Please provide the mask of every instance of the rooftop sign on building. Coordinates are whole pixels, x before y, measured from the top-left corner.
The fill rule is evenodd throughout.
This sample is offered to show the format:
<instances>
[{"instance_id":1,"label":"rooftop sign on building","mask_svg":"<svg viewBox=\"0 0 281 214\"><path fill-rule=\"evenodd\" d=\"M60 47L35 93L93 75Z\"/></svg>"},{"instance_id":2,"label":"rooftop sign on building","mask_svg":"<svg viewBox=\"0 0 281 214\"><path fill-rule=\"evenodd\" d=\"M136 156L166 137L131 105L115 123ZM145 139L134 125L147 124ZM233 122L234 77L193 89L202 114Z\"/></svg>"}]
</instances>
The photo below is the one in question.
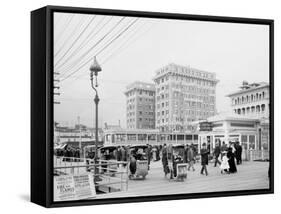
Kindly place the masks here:
<instances>
[{"instance_id":1,"label":"rooftop sign on building","mask_svg":"<svg viewBox=\"0 0 281 214\"><path fill-rule=\"evenodd\" d=\"M199 125L199 131L212 131L213 127L213 126L212 122L200 122Z\"/></svg>"}]
</instances>

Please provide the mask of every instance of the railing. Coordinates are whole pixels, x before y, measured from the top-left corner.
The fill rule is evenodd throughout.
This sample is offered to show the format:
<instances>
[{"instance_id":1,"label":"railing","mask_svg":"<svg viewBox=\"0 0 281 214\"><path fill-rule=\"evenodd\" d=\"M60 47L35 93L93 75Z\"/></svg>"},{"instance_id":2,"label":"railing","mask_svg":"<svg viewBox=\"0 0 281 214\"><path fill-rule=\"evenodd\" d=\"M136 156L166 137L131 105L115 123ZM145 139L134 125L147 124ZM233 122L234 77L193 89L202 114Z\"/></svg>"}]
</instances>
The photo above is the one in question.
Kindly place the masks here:
<instances>
[{"instance_id":1,"label":"railing","mask_svg":"<svg viewBox=\"0 0 281 214\"><path fill-rule=\"evenodd\" d=\"M251 150L246 150L244 153L244 158L242 159L249 161L259 161L257 160L264 161L268 161L269 159L269 150L253 150L249 149Z\"/></svg>"},{"instance_id":2,"label":"railing","mask_svg":"<svg viewBox=\"0 0 281 214\"><path fill-rule=\"evenodd\" d=\"M91 173L93 174L95 186L97 191L106 193L116 191L126 191L128 188L128 162L121 161L107 160L98 160L98 164L95 164L93 159L84 158L64 157L60 157L54 156L54 176L70 175L74 175L87 173Z\"/></svg>"}]
</instances>

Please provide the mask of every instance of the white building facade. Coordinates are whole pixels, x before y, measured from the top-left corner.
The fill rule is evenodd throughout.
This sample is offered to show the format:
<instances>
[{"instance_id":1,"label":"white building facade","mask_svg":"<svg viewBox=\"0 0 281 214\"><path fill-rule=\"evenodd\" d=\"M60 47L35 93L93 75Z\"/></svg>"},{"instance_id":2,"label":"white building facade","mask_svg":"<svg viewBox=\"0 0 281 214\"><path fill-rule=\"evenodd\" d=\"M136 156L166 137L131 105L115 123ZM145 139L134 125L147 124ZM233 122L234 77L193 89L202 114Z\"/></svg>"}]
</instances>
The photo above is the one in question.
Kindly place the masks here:
<instances>
[{"instance_id":1,"label":"white building facade","mask_svg":"<svg viewBox=\"0 0 281 214\"><path fill-rule=\"evenodd\" d=\"M269 118L270 101L269 92L269 84L264 82L259 83L255 83L249 84L245 81L244 81L241 87L240 88L242 89L235 92L228 95L228 96L231 100L231 106L234 113L240 115L244 115L248 117L261 118Z\"/></svg>"},{"instance_id":2,"label":"white building facade","mask_svg":"<svg viewBox=\"0 0 281 214\"><path fill-rule=\"evenodd\" d=\"M235 92L228 95L231 100L231 106L234 114L250 118L258 119L259 123L257 128L256 141L256 145L257 143L256 149L261 150L268 150L270 143L270 125L269 121L270 109L270 95L269 84L265 82L255 83L250 84L244 80L243 83L239 90Z\"/></svg>"},{"instance_id":3,"label":"white building facade","mask_svg":"<svg viewBox=\"0 0 281 214\"><path fill-rule=\"evenodd\" d=\"M194 131L195 127L191 122L198 120L205 119L216 114L216 85L218 81L215 73L208 72L184 66L178 65L172 63L156 71L156 75L153 79L156 85L156 128L163 132L169 132L173 131L184 132Z\"/></svg>"}]
</instances>

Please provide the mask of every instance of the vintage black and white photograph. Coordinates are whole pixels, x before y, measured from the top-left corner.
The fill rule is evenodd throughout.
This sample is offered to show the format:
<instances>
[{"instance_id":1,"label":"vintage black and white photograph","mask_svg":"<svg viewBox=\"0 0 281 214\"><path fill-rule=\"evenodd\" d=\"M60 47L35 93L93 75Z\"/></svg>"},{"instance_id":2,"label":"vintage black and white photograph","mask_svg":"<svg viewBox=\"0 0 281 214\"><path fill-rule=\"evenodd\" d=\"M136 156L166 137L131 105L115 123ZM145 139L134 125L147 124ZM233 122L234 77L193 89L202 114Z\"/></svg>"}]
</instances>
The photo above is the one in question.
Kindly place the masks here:
<instances>
[{"instance_id":1,"label":"vintage black and white photograph","mask_svg":"<svg viewBox=\"0 0 281 214\"><path fill-rule=\"evenodd\" d=\"M193 20L154 18L130 16L53 12L53 83L54 87L53 100L54 115L53 120L53 196L54 202L147 196L153 196L270 189L270 44L269 25L246 23L218 22Z\"/></svg>"}]
</instances>

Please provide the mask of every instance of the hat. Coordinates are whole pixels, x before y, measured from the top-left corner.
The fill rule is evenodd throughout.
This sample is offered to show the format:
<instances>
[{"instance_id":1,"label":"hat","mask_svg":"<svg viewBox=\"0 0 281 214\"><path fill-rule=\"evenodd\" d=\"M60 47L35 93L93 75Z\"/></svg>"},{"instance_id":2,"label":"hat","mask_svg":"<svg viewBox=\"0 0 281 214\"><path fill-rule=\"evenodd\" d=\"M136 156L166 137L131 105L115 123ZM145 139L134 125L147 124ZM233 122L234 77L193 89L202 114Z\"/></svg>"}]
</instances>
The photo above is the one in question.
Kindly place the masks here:
<instances>
[{"instance_id":1,"label":"hat","mask_svg":"<svg viewBox=\"0 0 281 214\"><path fill-rule=\"evenodd\" d=\"M206 146L206 143L203 143L202 146Z\"/></svg>"}]
</instances>

